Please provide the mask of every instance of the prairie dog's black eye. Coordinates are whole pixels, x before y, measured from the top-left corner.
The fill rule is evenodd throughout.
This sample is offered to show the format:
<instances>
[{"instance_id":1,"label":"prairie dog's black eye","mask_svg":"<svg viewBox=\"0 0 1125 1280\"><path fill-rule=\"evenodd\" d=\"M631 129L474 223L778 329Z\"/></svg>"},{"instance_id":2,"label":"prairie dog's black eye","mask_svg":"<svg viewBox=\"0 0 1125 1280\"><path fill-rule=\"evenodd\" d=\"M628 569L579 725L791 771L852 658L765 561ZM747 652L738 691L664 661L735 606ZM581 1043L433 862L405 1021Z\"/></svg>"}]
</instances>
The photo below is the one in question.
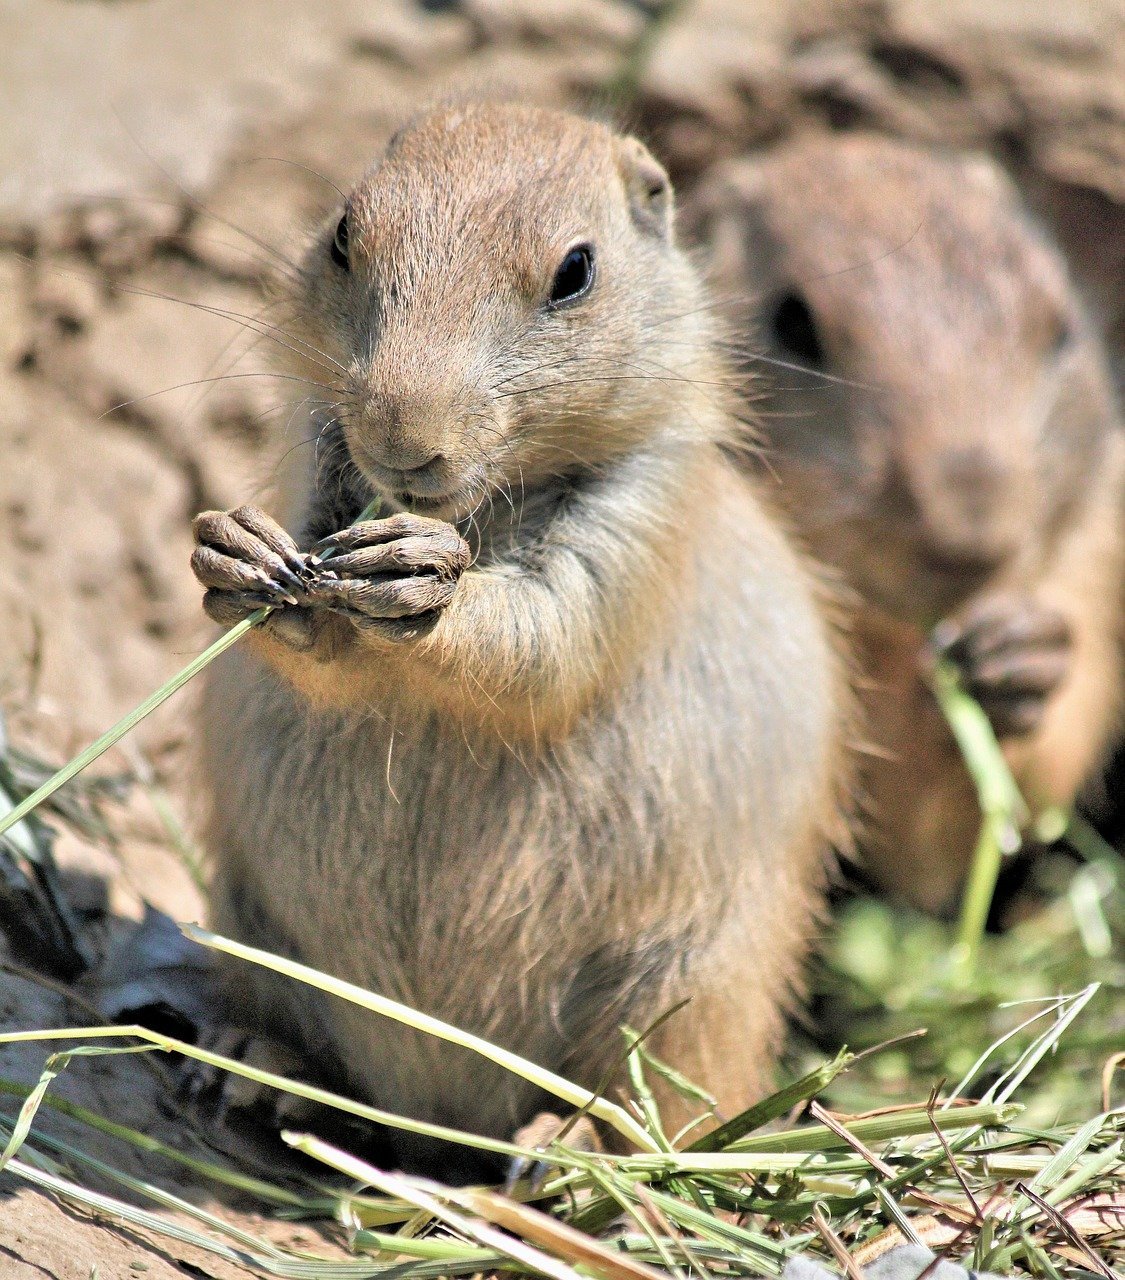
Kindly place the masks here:
<instances>
[{"instance_id":1,"label":"prairie dog's black eye","mask_svg":"<svg viewBox=\"0 0 1125 1280\"><path fill-rule=\"evenodd\" d=\"M548 304L553 308L576 300L587 293L592 286L594 278L594 265L593 246L583 244L569 251L556 272Z\"/></svg>"},{"instance_id":2,"label":"prairie dog's black eye","mask_svg":"<svg viewBox=\"0 0 1125 1280\"><path fill-rule=\"evenodd\" d=\"M802 294L796 291L790 291L783 294L776 302L770 322L771 331L774 339L784 352L811 366L820 367L825 363L825 354L815 317L809 304Z\"/></svg>"},{"instance_id":3,"label":"prairie dog's black eye","mask_svg":"<svg viewBox=\"0 0 1125 1280\"><path fill-rule=\"evenodd\" d=\"M1049 327L1049 343L1048 347L1050 354L1057 356L1065 353L1072 344L1075 337L1075 331L1071 319L1066 315L1061 313L1052 318Z\"/></svg>"},{"instance_id":4,"label":"prairie dog's black eye","mask_svg":"<svg viewBox=\"0 0 1125 1280\"><path fill-rule=\"evenodd\" d=\"M337 225L330 251L332 260L337 266L346 271L350 270L349 241L349 233L348 216L346 211Z\"/></svg>"}]
</instances>

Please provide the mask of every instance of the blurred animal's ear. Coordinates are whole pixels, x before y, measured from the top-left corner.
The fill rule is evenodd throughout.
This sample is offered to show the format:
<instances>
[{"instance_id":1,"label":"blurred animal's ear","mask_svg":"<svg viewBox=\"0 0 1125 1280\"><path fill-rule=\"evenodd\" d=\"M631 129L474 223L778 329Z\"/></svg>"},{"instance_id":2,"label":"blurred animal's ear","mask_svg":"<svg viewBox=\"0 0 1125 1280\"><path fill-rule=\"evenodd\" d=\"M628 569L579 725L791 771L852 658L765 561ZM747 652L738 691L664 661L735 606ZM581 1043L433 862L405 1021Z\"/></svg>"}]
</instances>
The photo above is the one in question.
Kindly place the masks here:
<instances>
[{"instance_id":1,"label":"blurred animal's ear","mask_svg":"<svg viewBox=\"0 0 1125 1280\"><path fill-rule=\"evenodd\" d=\"M673 191L668 174L645 147L636 139L627 137L622 144L620 169L634 220L642 231L657 235L666 240L671 238L673 210Z\"/></svg>"},{"instance_id":2,"label":"blurred animal's ear","mask_svg":"<svg viewBox=\"0 0 1125 1280\"><path fill-rule=\"evenodd\" d=\"M708 239L714 224L728 217L742 218L758 207L766 193L765 175L761 165L752 160L742 159L718 165L693 194L684 211L685 227L700 240Z\"/></svg>"},{"instance_id":3,"label":"blurred animal's ear","mask_svg":"<svg viewBox=\"0 0 1125 1280\"><path fill-rule=\"evenodd\" d=\"M765 176L761 166L752 160L736 160L717 166L686 202L679 219L680 229L690 243L708 246L711 258L726 259L729 267L733 258L740 257L747 223L755 220L756 211L764 198L766 187Z\"/></svg>"},{"instance_id":4,"label":"blurred animal's ear","mask_svg":"<svg viewBox=\"0 0 1125 1280\"><path fill-rule=\"evenodd\" d=\"M749 279L760 272L770 254L765 251L768 237L762 224L762 209L767 189L764 169L753 160L737 160L717 166L686 202L680 220L680 228L689 245L702 246L708 275L714 286L728 293L734 280L742 290L749 288Z\"/></svg>"}]
</instances>

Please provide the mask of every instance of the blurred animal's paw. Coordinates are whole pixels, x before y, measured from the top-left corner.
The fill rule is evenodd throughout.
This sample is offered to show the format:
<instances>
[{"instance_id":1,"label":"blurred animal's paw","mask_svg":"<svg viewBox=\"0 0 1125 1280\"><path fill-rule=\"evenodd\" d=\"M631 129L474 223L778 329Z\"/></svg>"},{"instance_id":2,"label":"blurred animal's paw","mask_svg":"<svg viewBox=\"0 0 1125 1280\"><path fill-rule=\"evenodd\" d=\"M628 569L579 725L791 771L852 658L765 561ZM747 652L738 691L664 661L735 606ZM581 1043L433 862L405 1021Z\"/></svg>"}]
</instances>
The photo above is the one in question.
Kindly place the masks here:
<instances>
[{"instance_id":1,"label":"blurred animal's paw","mask_svg":"<svg viewBox=\"0 0 1125 1280\"><path fill-rule=\"evenodd\" d=\"M960 618L945 619L933 632L932 643L936 653L951 660L960 669L968 691L979 701L999 737L1028 735L1038 728L1049 700L1066 678L1072 658L1072 632L1062 612L1028 596L1004 595L985 598Z\"/></svg>"}]
</instances>

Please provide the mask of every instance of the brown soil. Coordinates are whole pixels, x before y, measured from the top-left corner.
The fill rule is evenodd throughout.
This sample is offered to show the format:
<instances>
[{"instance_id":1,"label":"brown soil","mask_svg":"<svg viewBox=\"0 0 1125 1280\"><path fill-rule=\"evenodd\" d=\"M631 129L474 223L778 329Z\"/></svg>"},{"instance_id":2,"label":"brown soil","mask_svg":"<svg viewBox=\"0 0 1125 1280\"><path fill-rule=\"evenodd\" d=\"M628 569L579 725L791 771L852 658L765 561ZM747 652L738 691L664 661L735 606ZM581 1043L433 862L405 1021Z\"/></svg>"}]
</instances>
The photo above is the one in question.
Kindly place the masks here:
<instances>
[{"instance_id":1,"label":"brown soil","mask_svg":"<svg viewBox=\"0 0 1125 1280\"><path fill-rule=\"evenodd\" d=\"M6 88L0 156L0 688L12 738L54 759L72 753L139 701L201 648L209 634L188 567L190 519L198 509L252 499L270 484L270 425L287 410L284 390L269 384L266 351L229 313L256 313L276 255L296 252L303 226L363 170L398 121L432 95L473 87L577 106L602 103L616 86L620 115L649 138L686 189L719 157L776 141L795 129L874 128L913 138L987 148L1005 162L1061 238L1125 369L1125 18L1114 0L1044 6L1031 0L687 0L664 27L648 28L643 5L621 0L464 0L460 3L268 0L8 0L0 6L0 77ZM0 1175L0 1277L132 1276L244 1274L218 1259L174 1253ZM121 846L114 856L66 836L58 847L63 864L106 882L116 917L135 917L146 897L180 918L201 918L202 904L143 789L115 817ZM161 1077L129 1057L72 1066L57 1092L146 1131L184 1140ZM185 749L191 734L190 692L167 705L106 763L119 770L150 761L181 814L191 816ZM0 1025L6 1028L84 1023L89 1016L36 983L0 972ZM113 1160L198 1201L209 1193L114 1144ZM37 1046L0 1052L0 1079L35 1080L47 1049Z\"/></svg>"}]
</instances>

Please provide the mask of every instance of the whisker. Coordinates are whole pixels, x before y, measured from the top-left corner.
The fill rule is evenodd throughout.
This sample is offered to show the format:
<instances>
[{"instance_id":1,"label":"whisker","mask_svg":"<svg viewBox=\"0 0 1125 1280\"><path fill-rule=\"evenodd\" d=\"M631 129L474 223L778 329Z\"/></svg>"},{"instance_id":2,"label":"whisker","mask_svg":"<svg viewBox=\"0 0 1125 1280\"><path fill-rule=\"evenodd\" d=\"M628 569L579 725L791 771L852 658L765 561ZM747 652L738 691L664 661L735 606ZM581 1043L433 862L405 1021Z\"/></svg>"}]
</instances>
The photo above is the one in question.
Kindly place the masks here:
<instances>
[{"instance_id":1,"label":"whisker","mask_svg":"<svg viewBox=\"0 0 1125 1280\"><path fill-rule=\"evenodd\" d=\"M332 388L312 380L270 371L228 373L206 378L194 379L125 400L108 408L94 420L99 421L115 412L178 390L227 381L248 378L267 378L294 381L314 386L326 391L332 391Z\"/></svg>"},{"instance_id":2,"label":"whisker","mask_svg":"<svg viewBox=\"0 0 1125 1280\"><path fill-rule=\"evenodd\" d=\"M276 259L295 275L299 272L297 265L275 246L209 209L195 196L164 166L152 155L130 128L117 108L113 107L114 114L125 133L149 163L155 169L176 189L192 208L245 238Z\"/></svg>"},{"instance_id":3,"label":"whisker","mask_svg":"<svg viewBox=\"0 0 1125 1280\"><path fill-rule=\"evenodd\" d=\"M216 234L203 235L195 231L192 236L192 244L205 244L236 252L260 271L263 277L281 278L296 284L301 280L297 269L279 268L277 263L263 254L255 252L252 247L221 238ZM217 268L219 274L228 274L221 266ZM190 254L191 244L184 246ZM175 201L162 202L173 206ZM130 197L118 197L123 200ZM241 234L236 227L236 233Z\"/></svg>"},{"instance_id":4,"label":"whisker","mask_svg":"<svg viewBox=\"0 0 1125 1280\"><path fill-rule=\"evenodd\" d=\"M249 163L271 162L299 169L315 177L333 189L343 202L347 202L348 196L325 174L308 165L290 158L270 155L249 157L244 163Z\"/></svg>"},{"instance_id":5,"label":"whisker","mask_svg":"<svg viewBox=\"0 0 1125 1280\"><path fill-rule=\"evenodd\" d=\"M202 377L210 377L218 372L222 361L229 355L229 361L221 371L225 374L231 373L239 360L248 356L254 351L262 340L262 335L256 335L241 351L235 350L242 334L237 328L204 371ZM191 400L185 411L189 415L194 414L208 393L207 387L201 387L198 395Z\"/></svg>"},{"instance_id":6,"label":"whisker","mask_svg":"<svg viewBox=\"0 0 1125 1280\"><path fill-rule=\"evenodd\" d=\"M321 359L329 361L346 377L351 375L346 366L321 350L297 337L279 326L273 325L259 316L250 315L214 305L128 284L117 286L124 292L140 296L154 298L180 304L223 318L240 321L249 330L271 339L290 352L315 364L319 364ZM311 359L310 352L320 359ZM328 366L321 366L330 374Z\"/></svg>"},{"instance_id":7,"label":"whisker","mask_svg":"<svg viewBox=\"0 0 1125 1280\"><path fill-rule=\"evenodd\" d=\"M786 361L760 353L747 352L745 358L750 361L766 364L792 372L798 372L826 383L879 393L886 389L874 384L869 384L831 374L821 370L816 370L800 364Z\"/></svg>"},{"instance_id":8,"label":"whisker","mask_svg":"<svg viewBox=\"0 0 1125 1280\"><path fill-rule=\"evenodd\" d=\"M502 393L496 398L510 398L533 394L557 388L596 383L629 382L681 382L686 385L701 386L721 386L729 390L728 384L667 375L624 374L608 375L591 375L570 379L561 379L527 388Z\"/></svg>"},{"instance_id":9,"label":"whisker","mask_svg":"<svg viewBox=\"0 0 1125 1280\"><path fill-rule=\"evenodd\" d=\"M720 344L729 355L739 360L754 361L801 373L824 382L877 392L883 388L862 383L768 355L755 345L749 334L735 338L720 339ZM662 326L706 312L729 308L738 302L751 307L757 300L742 294L730 294L723 296L713 296L711 300L687 311L672 314L643 326L642 333L649 333ZM862 263L816 278L818 279L859 269L871 263ZM905 247L912 235L898 248ZM662 334L661 344L667 340ZM882 261L882 256L872 261Z\"/></svg>"},{"instance_id":10,"label":"whisker","mask_svg":"<svg viewBox=\"0 0 1125 1280\"><path fill-rule=\"evenodd\" d=\"M325 423L317 433L295 442L276 460L273 466L274 471L278 470L291 455L299 448L317 444L329 424ZM312 397L304 397L293 406L281 405L268 412L277 412L287 408L291 408L289 423L290 426L293 418L303 405L313 403ZM336 404L324 406L324 412L330 412L340 405Z\"/></svg>"}]
</instances>

